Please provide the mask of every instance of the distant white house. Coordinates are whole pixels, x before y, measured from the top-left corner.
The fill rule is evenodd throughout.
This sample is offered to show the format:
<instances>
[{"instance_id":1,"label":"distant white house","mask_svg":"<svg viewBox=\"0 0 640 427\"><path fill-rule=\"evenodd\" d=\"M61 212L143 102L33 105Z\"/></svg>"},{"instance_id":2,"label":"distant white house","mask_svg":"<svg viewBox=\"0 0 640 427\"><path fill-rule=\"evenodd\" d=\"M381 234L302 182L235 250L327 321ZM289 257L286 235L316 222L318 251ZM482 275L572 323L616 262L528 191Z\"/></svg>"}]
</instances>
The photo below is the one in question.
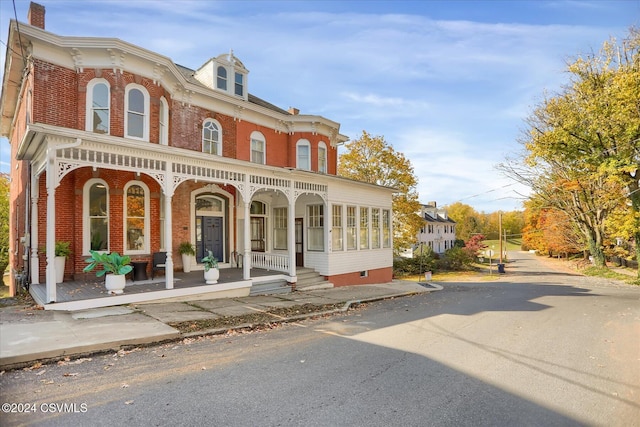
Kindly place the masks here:
<instances>
[{"instance_id":1,"label":"distant white house","mask_svg":"<svg viewBox=\"0 0 640 427\"><path fill-rule=\"evenodd\" d=\"M417 240L417 245L423 244L432 248L434 252L441 254L453 247L456 239L456 222L449 218L445 209L437 208L437 202L433 201L421 206L420 215L425 221L424 225L420 230Z\"/></svg>"}]
</instances>

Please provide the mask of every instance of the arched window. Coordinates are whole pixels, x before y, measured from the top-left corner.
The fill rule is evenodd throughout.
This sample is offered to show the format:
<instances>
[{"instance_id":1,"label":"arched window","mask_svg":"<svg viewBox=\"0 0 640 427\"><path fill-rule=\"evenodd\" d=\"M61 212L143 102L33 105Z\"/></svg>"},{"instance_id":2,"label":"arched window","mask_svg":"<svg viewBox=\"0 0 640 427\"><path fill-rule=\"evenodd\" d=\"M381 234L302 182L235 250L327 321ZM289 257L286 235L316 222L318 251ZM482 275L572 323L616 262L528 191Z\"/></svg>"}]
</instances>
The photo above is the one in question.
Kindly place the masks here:
<instances>
[{"instance_id":1,"label":"arched window","mask_svg":"<svg viewBox=\"0 0 640 427\"><path fill-rule=\"evenodd\" d=\"M205 153L220 155L222 154L222 141L221 128L218 122L211 119L207 119L203 124L202 139L202 151Z\"/></svg>"},{"instance_id":2,"label":"arched window","mask_svg":"<svg viewBox=\"0 0 640 427\"><path fill-rule=\"evenodd\" d=\"M109 247L109 191L106 182L100 179L91 179L84 185L83 192L83 254L88 255L90 250L103 251L108 251Z\"/></svg>"},{"instance_id":3,"label":"arched window","mask_svg":"<svg viewBox=\"0 0 640 427\"><path fill-rule=\"evenodd\" d=\"M148 187L140 181L131 181L124 188L124 215L125 225L124 230L125 234L124 239L124 253L128 254L149 253L149 212Z\"/></svg>"},{"instance_id":4,"label":"arched window","mask_svg":"<svg viewBox=\"0 0 640 427\"><path fill-rule=\"evenodd\" d=\"M109 134L110 128L110 87L108 82L104 79L94 79L87 84L86 101L86 130L92 132L103 134Z\"/></svg>"},{"instance_id":5,"label":"arched window","mask_svg":"<svg viewBox=\"0 0 640 427\"><path fill-rule=\"evenodd\" d=\"M323 173L327 173L327 148L325 143L324 142L320 142L318 146L318 172Z\"/></svg>"},{"instance_id":6,"label":"arched window","mask_svg":"<svg viewBox=\"0 0 640 427\"><path fill-rule=\"evenodd\" d=\"M159 145L168 145L168 133L169 121L168 119L169 115L169 111L168 104L165 98L161 96L160 100L159 117Z\"/></svg>"},{"instance_id":7,"label":"arched window","mask_svg":"<svg viewBox=\"0 0 640 427\"><path fill-rule=\"evenodd\" d=\"M125 136L127 137L149 141L149 95L146 89L142 86L135 84L131 84L126 87L125 106L126 113L125 118Z\"/></svg>"},{"instance_id":8,"label":"arched window","mask_svg":"<svg viewBox=\"0 0 640 427\"><path fill-rule=\"evenodd\" d=\"M254 163L262 164L266 164L266 144L265 139L262 133L255 131L251 135L251 157L250 161Z\"/></svg>"},{"instance_id":9,"label":"arched window","mask_svg":"<svg viewBox=\"0 0 640 427\"><path fill-rule=\"evenodd\" d=\"M310 156L311 154L310 149L310 145L309 141L305 139L302 139L297 142L296 147L296 168L306 170L311 170L311 161Z\"/></svg>"},{"instance_id":10,"label":"arched window","mask_svg":"<svg viewBox=\"0 0 640 427\"><path fill-rule=\"evenodd\" d=\"M226 68L222 66L218 66L217 71L217 81L216 85L218 89L226 91L227 89L227 72Z\"/></svg>"}]
</instances>

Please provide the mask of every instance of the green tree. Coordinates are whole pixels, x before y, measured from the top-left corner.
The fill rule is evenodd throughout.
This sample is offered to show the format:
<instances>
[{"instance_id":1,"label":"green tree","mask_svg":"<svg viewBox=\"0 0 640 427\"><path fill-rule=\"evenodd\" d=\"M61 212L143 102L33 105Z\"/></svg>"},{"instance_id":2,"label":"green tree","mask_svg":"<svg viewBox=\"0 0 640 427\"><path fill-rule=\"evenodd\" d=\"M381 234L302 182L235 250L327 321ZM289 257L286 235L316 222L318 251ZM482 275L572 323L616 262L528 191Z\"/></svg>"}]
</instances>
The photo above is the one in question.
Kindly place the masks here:
<instances>
[{"instance_id":1,"label":"green tree","mask_svg":"<svg viewBox=\"0 0 640 427\"><path fill-rule=\"evenodd\" d=\"M581 232L597 266L604 266L605 224L607 217L623 198L628 198L635 213L640 211L640 193L638 181L640 168L640 33L632 27L627 38L620 45L614 40L604 43L600 52L577 58L567 66L571 81L558 95L545 98L527 120L528 129L522 141L526 151L524 162L517 167L512 163L502 169L510 176L531 186L535 195L544 199L548 207L562 210ZM634 235L636 242L640 241L640 219L635 218ZM636 252L640 255L640 245L636 245Z\"/></svg>"},{"instance_id":2,"label":"green tree","mask_svg":"<svg viewBox=\"0 0 640 427\"><path fill-rule=\"evenodd\" d=\"M0 176L0 274L3 274L8 264L9 246L9 176L5 173L1 173Z\"/></svg>"},{"instance_id":3,"label":"green tree","mask_svg":"<svg viewBox=\"0 0 640 427\"><path fill-rule=\"evenodd\" d=\"M399 191L393 196L394 236L394 252L398 253L403 249L410 247L415 243L417 234L424 221L419 216L420 205L416 188L417 182L411 162L401 153L394 150L392 146L388 144L382 136L371 136L365 130L359 139L351 141L345 145L346 152L339 156L338 174L351 179L394 188Z\"/></svg>"}]
</instances>

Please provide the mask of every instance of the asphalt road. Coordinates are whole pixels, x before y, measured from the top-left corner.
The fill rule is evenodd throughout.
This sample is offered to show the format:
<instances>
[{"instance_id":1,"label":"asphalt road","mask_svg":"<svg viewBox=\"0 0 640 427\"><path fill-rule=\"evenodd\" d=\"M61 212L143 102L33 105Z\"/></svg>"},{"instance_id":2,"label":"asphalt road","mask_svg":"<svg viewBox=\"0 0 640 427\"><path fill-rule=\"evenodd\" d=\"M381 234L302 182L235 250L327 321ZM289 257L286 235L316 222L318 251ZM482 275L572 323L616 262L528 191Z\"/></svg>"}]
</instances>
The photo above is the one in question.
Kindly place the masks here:
<instances>
[{"instance_id":1,"label":"asphalt road","mask_svg":"<svg viewBox=\"0 0 640 427\"><path fill-rule=\"evenodd\" d=\"M271 330L197 339L26 370L4 373L0 378L2 403L14 403L23 413L0 413L0 425L110 426L115 425L161 426L536 426L577 425L640 426L640 288L555 270L526 254L519 253L498 281L443 283L443 291L373 303L342 315L281 326Z\"/></svg>"}]
</instances>

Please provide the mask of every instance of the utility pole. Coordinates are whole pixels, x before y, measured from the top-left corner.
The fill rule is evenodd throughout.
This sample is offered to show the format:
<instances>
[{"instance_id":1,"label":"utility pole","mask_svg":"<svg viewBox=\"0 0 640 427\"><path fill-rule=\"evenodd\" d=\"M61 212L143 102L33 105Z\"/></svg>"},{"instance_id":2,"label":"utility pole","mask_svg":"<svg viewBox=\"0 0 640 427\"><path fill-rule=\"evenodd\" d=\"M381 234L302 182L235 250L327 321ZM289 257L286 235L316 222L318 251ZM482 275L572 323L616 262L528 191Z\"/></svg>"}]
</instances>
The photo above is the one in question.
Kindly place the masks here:
<instances>
[{"instance_id":1,"label":"utility pole","mask_svg":"<svg viewBox=\"0 0 640 427\"><path fill-rule=\"evenodd\" d=\"M502 232L502 213L500 210L499 215L499 234L500 248L499 263L502 264L503 262L503 251Z\"/></svg>"}]
</instances>

